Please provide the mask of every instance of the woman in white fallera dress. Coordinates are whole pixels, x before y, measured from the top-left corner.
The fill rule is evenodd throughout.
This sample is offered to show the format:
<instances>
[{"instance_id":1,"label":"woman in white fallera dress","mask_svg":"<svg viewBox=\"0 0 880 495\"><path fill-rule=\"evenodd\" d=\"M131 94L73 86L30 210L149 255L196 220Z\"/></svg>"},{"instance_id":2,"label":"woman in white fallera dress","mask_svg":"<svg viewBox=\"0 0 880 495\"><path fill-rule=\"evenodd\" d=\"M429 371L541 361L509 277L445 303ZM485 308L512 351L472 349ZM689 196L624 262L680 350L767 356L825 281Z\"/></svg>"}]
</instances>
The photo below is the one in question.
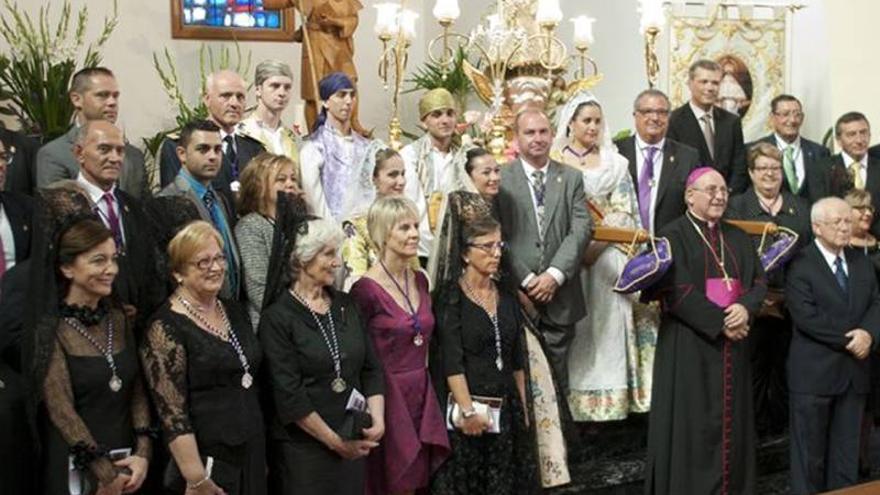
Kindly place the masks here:
<instances>
[{"instance_id":1,"label":"woman in white fallera dress","mask_svg":"<svg viewBox=\"0 0 880 495\"><path fill-rule=\"evenodd\" d=\"M593 241L585 253L581 279L588 308L587 316L577 324L569 358L569 405L574 420L595 422L625 419L630 412L648 412L650 405L651 377L657 328L659 322L657 310L638 302L638 294L626 295L615 293L612 289L627 260L623 250L626 246ZM613 145L598 101L590 93L582 92L574 96L558 114L557 130L552 155L554 159L577 169L583 174L586 196L597 224L632 229L640 228L636 193L628 169L628 162Z\"/></svg>"}]
</instances>

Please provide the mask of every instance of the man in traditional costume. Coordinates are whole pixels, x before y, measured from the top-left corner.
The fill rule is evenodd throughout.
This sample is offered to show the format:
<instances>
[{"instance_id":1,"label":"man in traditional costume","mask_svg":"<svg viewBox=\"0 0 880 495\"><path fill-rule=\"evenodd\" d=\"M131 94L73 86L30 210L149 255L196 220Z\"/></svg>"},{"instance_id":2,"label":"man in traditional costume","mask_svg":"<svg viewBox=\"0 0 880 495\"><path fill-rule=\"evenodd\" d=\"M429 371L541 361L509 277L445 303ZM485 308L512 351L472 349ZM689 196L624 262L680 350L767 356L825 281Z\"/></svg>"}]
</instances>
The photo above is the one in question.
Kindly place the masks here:
<instances>
[{"instance_id":1,"label":"man in traditional costume","mask_svg":"<svg viewBox=\"0 0 880 495\"><path fill-rule=\"evenodd\" d=\"M351 194L352 185L362 180L371 181L372 164L376 151L385 147L381 142L368 140L353 130L351 118L357 95L355 87L351 79L342 72L334 72L322 79L319 85L323 106L314 128L302 147L300 158L301 181L307 202L314 214L320 217L333 219L340 224L370 204L359 204L373 200L365 196Z\"/></svg>"},{"instance_id":2,"label":"man in traditional costume","mask_svg":"<svg viewBox=\"0 0 880 495\"><path fill-rule=\"evenodd\" d=\"M427 132L420 138L404 147L400 153L405 163L405 174L406 178L405 195L417 204L423 225L418 254L422 258L427 258L430 252L441 203L448 193L458 190L474 190L464 169L466 151L455 138L455 129L457 118L454 98L448 90L441 88L436 88L425 93L419 101L419 114L422 125Z\"/></svg>"},{"instance_id":3,"label":"man in traditional costume","mask_svg":"<svg viewBox=\"0 0 880 495\"><path fill-rule=\"evenodd\" d=\"M721 221L727 205L729 190L722 175L708 166L695 169L687 178L685 194L687 213L660 230L660 235L669 239L673 256L672 267L649 293L661 301L662 315L655 357L646 472L646 493L661 495L696 494L755 494L755 441L751 378L747 342L750 319L760 308L766 292L763 269L748 234Z\"/></svg>"}]
</instances>

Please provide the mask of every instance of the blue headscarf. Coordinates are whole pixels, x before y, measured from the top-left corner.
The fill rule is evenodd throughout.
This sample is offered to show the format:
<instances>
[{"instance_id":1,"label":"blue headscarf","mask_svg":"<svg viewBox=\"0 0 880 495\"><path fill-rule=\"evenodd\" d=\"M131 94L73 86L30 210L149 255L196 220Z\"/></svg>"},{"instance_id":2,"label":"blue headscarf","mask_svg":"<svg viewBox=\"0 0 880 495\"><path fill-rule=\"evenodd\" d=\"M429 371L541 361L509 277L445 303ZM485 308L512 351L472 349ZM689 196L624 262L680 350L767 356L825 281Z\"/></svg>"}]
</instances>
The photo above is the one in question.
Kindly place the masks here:
<instances>
[{"instance_id":1,"label":"blue headscarf","mask_svg":"<svg viewBox=\"0 0 880 495\"><path fill-rule=\"evenodd\" d=\"M349 89L354 90L355 86L349 77L344 72L333 72L322 78L319 84L319 95L322 101L326 101L334 94L339 91ZM325 122L327 117L327 111L326 107L322 107L314 126L311 133L315 133Z\"/></svg>"}]
</instances>

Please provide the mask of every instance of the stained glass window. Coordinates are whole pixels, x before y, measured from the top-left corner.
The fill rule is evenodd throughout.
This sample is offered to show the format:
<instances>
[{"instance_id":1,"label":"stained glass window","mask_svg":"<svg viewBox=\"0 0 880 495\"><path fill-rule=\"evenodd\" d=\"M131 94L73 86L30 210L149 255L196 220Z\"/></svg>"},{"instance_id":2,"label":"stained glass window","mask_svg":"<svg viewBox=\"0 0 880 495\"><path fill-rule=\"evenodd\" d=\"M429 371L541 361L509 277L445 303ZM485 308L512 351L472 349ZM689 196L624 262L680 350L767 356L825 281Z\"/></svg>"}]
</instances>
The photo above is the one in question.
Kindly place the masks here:
<instances>
[{"instance_id":1,"label":"stained glass window","mask_svg":"<svg viewBox=\"0 0 880 495\"><path fill-rule=\"evenodd\" d=\"M187 39L222 39L276 41L293 41L295 29L293 10L270 10L264 8L265 0L173 0L171 17L172 25L172 37Z\"/></svg>"}]
</instances>

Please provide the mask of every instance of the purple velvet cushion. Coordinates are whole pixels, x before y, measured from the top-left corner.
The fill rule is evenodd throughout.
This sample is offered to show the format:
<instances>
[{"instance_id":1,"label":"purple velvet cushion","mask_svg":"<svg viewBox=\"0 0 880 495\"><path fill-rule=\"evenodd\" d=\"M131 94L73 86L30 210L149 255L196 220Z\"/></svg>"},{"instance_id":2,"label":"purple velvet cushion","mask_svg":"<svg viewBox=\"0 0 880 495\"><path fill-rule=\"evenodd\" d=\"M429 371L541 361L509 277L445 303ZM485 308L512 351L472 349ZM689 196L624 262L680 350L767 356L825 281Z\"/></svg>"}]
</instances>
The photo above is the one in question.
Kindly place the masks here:
<instances>
[{"instance_id":1,"label":"purple velvet cushion","mask_svg":"<svg viewBox=\"0 0 880 495\"><path fill-rule=\"evenodd\" d=\"M792 258L796 251L794 248L798 240L798 236L794 234L790 235L782 236L767 247L760 255L760 259L765 272L769 272L783 266Z\"/></svg>"},{"instance_id":2,"label":"purple velvet cushion","mask_svg":"<svg viewBox=\"0 0 880 495\"><path fill-rule=\"evenodd\" d=\"M613 289L617 293L632 293L648 288L659 280L666 272L672 264L671 248L669 241L665 238L655 238L654 247L631 258L624 267Z\"/></svg>"}]
</instances>

